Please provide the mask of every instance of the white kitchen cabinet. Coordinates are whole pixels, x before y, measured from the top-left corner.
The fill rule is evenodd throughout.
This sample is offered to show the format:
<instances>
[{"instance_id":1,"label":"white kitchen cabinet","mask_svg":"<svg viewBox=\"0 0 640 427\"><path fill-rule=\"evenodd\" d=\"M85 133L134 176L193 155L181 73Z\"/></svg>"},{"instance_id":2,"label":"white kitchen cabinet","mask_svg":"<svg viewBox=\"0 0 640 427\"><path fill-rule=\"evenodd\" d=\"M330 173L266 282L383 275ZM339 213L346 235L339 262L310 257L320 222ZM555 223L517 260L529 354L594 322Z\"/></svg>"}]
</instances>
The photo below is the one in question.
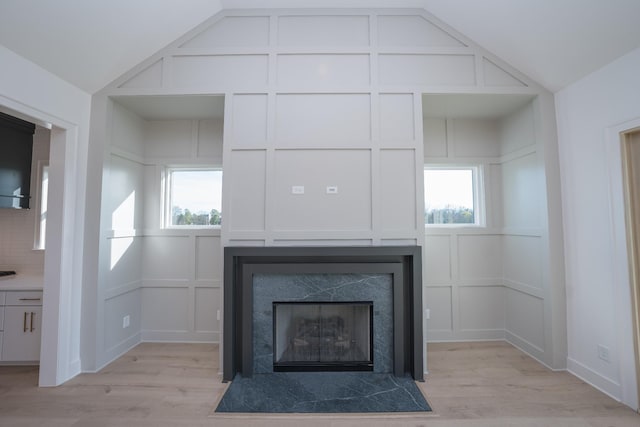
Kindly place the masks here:
<instances>
[{"instance_id":1,"label":"white kitchen cabinet","mask_svg":"<svg viewBox=\"0 0 640 427\"><path fill-rule=\"evenodd\" d=\"M2 325L2 338L0 358L2 362L38 362L40 358L40 351L42 316L42 291L37 291L5 291L4 313Z\"/></svg>"}]
</instances>

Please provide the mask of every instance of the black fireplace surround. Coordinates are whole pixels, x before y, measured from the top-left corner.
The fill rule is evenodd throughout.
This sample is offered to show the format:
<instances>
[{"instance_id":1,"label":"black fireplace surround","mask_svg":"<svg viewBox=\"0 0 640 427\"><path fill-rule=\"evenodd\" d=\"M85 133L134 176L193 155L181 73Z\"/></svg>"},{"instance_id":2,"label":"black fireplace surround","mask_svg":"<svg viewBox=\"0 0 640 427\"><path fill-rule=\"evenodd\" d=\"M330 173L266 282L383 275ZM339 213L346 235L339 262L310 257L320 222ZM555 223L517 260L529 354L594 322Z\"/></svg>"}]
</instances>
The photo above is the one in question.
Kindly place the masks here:
<instances>
[{"instance_id":1,"label":"black fireplace surround","mask_svg":"<svg viewBox=\"0 0 640 427\"><path fill-rule=\"evenodd\" d=\"M392 315L392 373L397 376L409 375L415 380L423 382L422 304L422 279L421 248L417 246L378 246L374 247L225 247L224 252L224 324L223 347L223 382L231 381L239 372L244 378L254 375L254 343L253 332L254 275L275 274L297 275L314 274L387 274L391 275Z\"/></svg>"}]
</instances>

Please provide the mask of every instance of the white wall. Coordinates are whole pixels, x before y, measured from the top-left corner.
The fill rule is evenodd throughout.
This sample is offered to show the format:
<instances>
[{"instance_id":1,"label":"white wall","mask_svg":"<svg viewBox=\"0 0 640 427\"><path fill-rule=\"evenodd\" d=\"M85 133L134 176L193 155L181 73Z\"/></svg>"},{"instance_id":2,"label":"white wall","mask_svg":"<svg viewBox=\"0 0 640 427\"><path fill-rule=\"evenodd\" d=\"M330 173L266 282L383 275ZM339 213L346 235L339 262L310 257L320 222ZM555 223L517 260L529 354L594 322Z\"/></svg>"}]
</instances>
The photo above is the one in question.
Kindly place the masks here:
<instances>
[{"instance_id":1,"label":"white wall","mask_svg":"<svg viewBox=\"0 0 640 427\"><path fill-rule=\"evenodd\" d=\"M638 408L634 369L628 280L620 165L619 132L640 125L640 109L638 83L640 72L640 50L635 50L556 94L563 201L567 294L568 366L571 371L634 408ZM598 358L597 345L609 348L610 362Z\"/></svg>"},{"instance_id":2,"label":"white wall","mask_svg":"<svg viewBox=\"0 0 640 427\"><path fill-rule=\"evenodd\" d=\"M90 96L30 62L0 46L0 61L3 67L3 77L0 81L0 108L7 112L20 114L41 124L52 123L50 163L50 202L48 215L47 248L44 269L45 275L42 348L48 350L41 355L40 385L53 385L58 384L76 375L81 369L80 327L83 323L81 319L81 297L83 290L84 257L96 254L84 252L85 198Z\"/></svg>"},{"instance_id":3,"label":"white wall","mask_svg":"<svg viewBox=\"0 0 640 427\"><path fill-rule=\"evenodd\" d=\"M223 245L420 245L424 244L422 175L424 154L421 98L423 93L514 93L534 95L547 92L422 10L224 11L122 77L94 96L93 122L96 168L110 144L108 122L108 96L189 94L196 95L225 94L223 165L224 173L223 203L224 217L221 239ZM165 334L172 326L188 333L184 317L169 320L144 315L147 303L169 309L169 301L178 300L191 305L191 292L199 278L185 261L164 274L143 277L143 327L151 337ZM476 252L484 249L466 241L460 247L471 268L480 269L478 287L463 290L468 309L463 311L465 322L473 327L484 314L505 310L492 293L482 304L472 304L481 286L492 292L502 285L502 259L486 265L475 261ZM195 237L166 236L146 236L144 254L160 252L172 241L185 253L194 253ZM484 145L468 145L469 152L456 154L474 157L483 156L488 147L494 156L500 156L500 149L490 140ZM499 315L480 327L492 334L504 328ZM500 245L500 234L491 234L476 240ZM304 194L292 194L292 186L304 186ZM205 277L209 285L218 279L213 271ZM327 194L326 186L338 187L338 194ZM103 240L100 259L107 257ZM462 122L459 133L469 132ZM189 319L193 319L194 306L189 308ZM499 175L501 169L493 167L490 172ZM157 172L147 170L147 179Z\"/></svg>"}]
</instances>

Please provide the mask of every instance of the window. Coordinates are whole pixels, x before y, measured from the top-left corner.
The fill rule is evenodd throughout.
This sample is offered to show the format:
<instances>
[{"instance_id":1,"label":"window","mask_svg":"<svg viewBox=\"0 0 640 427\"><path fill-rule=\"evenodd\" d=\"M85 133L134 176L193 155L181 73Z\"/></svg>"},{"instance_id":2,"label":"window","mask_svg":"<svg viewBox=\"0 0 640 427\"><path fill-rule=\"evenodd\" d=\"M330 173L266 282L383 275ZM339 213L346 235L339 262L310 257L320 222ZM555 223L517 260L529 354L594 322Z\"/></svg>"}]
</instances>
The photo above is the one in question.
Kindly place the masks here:
<instances>
[{"instance_id":1,"label":"window","mask_svg":"<svg viewBox=\"0 0 640 427\"><path fill-rule=\"evenodd\" d=\"M424 172L425 224L438 226L461 225L481 225L482 218L479 200L480 183L479 176L479 166L426 166Z\"/></svg>"},{"instance_id":2,"label":"window","mask_svg":"<svg viewBox=\"0 0 640 427\"><path fill-rule=\"evenodd\" d=\"M165 214L166 226L171 227L191 226L202 227L215 227L221 225L222 217L221 201L222 185L222 171L218 169L168 168L166 175L166 209Z\"/></svg>"},{"instance_id":3,"label":"window","mask_svg":"<svg viewBox=\"0 0 640 427\"><path fill-rule=\"evenodd\" d=\"M36 217L35 236L34 249L45 249L46 226L47 218L48 194L49 172L49 165L44 162L38 162L38 167L37 171L38 177L37 186L38 184L36 204Z\"/></svg>"}]
</instances>

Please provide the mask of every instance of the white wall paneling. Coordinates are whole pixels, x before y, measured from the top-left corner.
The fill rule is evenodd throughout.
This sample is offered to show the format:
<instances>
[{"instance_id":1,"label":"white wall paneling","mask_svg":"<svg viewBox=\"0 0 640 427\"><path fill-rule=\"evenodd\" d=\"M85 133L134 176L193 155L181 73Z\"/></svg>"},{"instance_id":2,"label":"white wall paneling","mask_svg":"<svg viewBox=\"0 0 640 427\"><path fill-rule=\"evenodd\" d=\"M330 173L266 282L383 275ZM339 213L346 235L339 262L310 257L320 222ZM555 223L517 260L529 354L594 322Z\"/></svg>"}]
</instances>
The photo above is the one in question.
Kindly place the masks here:
<instances>
[{"instance_id":1,"label":"white wall paneling","mask_svg":"<svg viewBox=\"0 0 640 427\"><path fill-rule=\"evenodd\" d=\"M418 86L472 86L476 85L475 57L471 55L449 54L380 54L378 59L380 84L387 86L402 86L408 84Z\"/></svg>"},{"instance_id":2,"label":"white wall paneling","mask_svg":"<svg viewBox=\"0 0 640 427\"><path fill-rule=\"evenodd\" d=\"M132 285L139 286L140 279L142 275L142 263L140 262L142 258L143 244L142 238L130 235L128 236L119 236L108 239L108 244L110 248L110 272L105 285L105 291L108 292Z\"/></svg>"},{"instance_id":3,"label":"white wall paneling","mask_svg":"<svg viewBox=\"0 0 640 427\"><path fill-rule=\"evenodd\" d=\"M117 147L131 154L140 156L144 155L144 121L137 115L117 103L113 103L112 114L112 119L111 136L112 146Z\"/></svg>"},{"instance_id":4,"label":"white wall paneling","mask_svg":"<svg viewBox=\"0 0 640 427\"><path fill-rule=\"evenodd\" d=\"M139 289L135 289L109 298L105 299L104 303L105 307L105 346L107 355L111 357L117 357L132 346L138 343L140 338L139 333L141 325L140 307L141 305L141 293ZM127 328L123 327L123 316L129 316L130 322Z\"/></svg>"},{"instance_id":5,"label":"white wall paneling","mask_svg":"<svg viewBox=\"0 0 640 427\"><path fill-rule=\"evenodd\" d=\"M415 213L416 200L414 195L416 191L415 156L415 150L384 149L380 151L380 186L381 192L380 197L382 230L407 230L413 232L417 226L417 219ZM405 209L396 209L397 206L403 206ZM407 191L397 191L401 188Z\"/></svg>"},{"instance_id":6,"label":"white wall paneling","mask_svg":"<svg viewBox=\"0 0 640 427\"><path fill-rule=\"evenodd\" d=\"M424 260L426 274L425 281L428 285L432 285L440 283L450 283L453 277L452 266L452 252L451 235L448 234L440 235L428 234L425 239Z\"/></svg>"},{"instance_id":7,"label":"white wall paneling","mask_svg":"<svg viewBox=\"0 0 640 427\"><path fill-rule=\"evenodd\" d=\"M194 323L194 332L198 334L204 334L208 340L219 341L220 335L221 327L222 293L220 288L206 287L195 287L195 294Z\"/></svg>"},{"instance_id":8,"label":"white wall paneling","mask_svg":"<svg viewBox=\"0 0 640 427\"><path fill-rule=\"evenodd\" d=\"M238 47L248 47L267 46L269 43L269 16L229 16L221 19L181 45L180 48L205 48Z\"/></svg>"},{"instance_id":9,"label":"white wall paneling","mask_svg":"<svg viewBox=\"0 0 640 427\"><path fill-rule=\"evenodd\" d=\"M108 220L112 230L125 231L129 233L138 228L142 228L142 223L144 216L143 198L144 190L144 171L142 165L132 160L127 159L118 155L112 155L111 158L109 178L111 191L109 199L110 204L109 208L111 215Z\"/></svg>"},{"instance_id":10,"label":"white wall paneling","mask_svg":"<svg viewBox=\"0 0 640 427\"><path fill-rule=\"evenodd\" d=\"M498 125L497 120L477 119L454 119L448 121L450 137L455 141L453 146L454 150L453 156L462 160L465 158L496 157L500 156L500 144L496 143L500 140L498 133Z\"/></svg>"},{"instance_id":11,"label":"white wall paneling","mask_svg":"<svg viewBox=\"0 0 640 427\"><path fill-rule=\"evenodd\" d=\"M222 148L223 144L223 119L208 119L206 120L197 120L197 127L196 150L195 157L198 158L213 159L218 165L222 165L222 158L223 152Z\"/></svg>"},{"instance_id":12,"label":"white wall paneling","mask_svg":"<svg viewBox=\"0 0 640 427\"><path fill-rule=\"evenodd\" d=\"M508 126L496 118L489 120L433 116L422 120L421 94L431 91L439 93L515 93L532 97L544 90L528 79L510 80L520 74L422 10L225 10L138 66L96 95L96 99L119 95L205 95L225 93L225 117L187 120L144 121L144 175L145 200L142 287L142 339L215 340L220 327L216 319L221 296L220 281L220 245L369 245L414 244L425 247L425 302L433 317L427 322L432 339L494 338L505 331L506 290L503 279L503 232L502 215L502 194L511 199L517 189L503 188L503 153L512 155L507 175L520 173L519 150L530 145L530 139L504 143L502 134L517 134L518 125ZM159 230L160 178L163 163L206 164L219 158L221 148L224 173L222 230L219 235ZM450 162L480 162L487 177L487 227L427 231L426 239L423 227L423 162L422 158ZM532 271L517 272L518 263L509 261L511 280L531 280ZM159 310L179 305L169 318L160 318ZM537 186L529 187L525 178L523 190L541 191ZM293 187L304 187L304 194L292 194ZM223 133L224 144L212 141ZM198 142L201 135L207 135L205 145ZM132 149L139 157L137 142Z\"/></svg>"},{"instance_id":13,"label":"white wall paneling","mask_svg":"<svg viewBox=\"0 0 640 427\"><path fill-rule=\"evenodd\" d=\"M161 88L163 81L163 59L161 59L144 69L121 85L121 88L145 89L154 88Z\"/></svg>"},{"instance_id":14,"label":"white wall paneling","mask_svg":"<svg viewBox=\"0 0 640 427\"><path fill-rule=\"evenodd\" d=\"M144 139L146 152L145 156L149 157L172 158L178 158L190 154L190 149L192 141L192 136L191 131L192 125L191 121L185 120L164 120L162 121L154 121L148 124Z\"/></svg>"},{"instance_id":15,"label":"white wall paneling","mask_svg":"<svg viewBox=\"0 0 640 427\"><path fill-rule=\"evenodd\" d=\"M223 223L223 227L231 232L258 231L265 231L266 171L266 150L236 150L230 153L227 164L232 165L231 170L225 175L230 178L225 180L227 191L223 193L223 203L229 219ZM244 194L251 194L253 197L245 197Z\"/></svg>"},{"instance_id":16,"label":"white wall paneling","mask_svg":"<svg viewBox=\"0 0 640 427\"><path fill-rule=\"evenodd\" d=\"M430 312L429 318L427 322L430 340L434 340L434 338L451 336L453 332L453 314L452 310L454 306L452 295L452 286L446 286L429 286L425 288L425 298L428 303L427 308Z\"/></svg>"},{"instance_id":17,"label":"white wall paneling","mask_svg":"<svg viewBox=\"0 0 640 427\"><path fill-rule=\"evenodd\" d=\"M490 60L486 58L483 58L482 67L483 65L482 72L483 72L485 85L489 86L506 87L519 87L526 86L526 84L519 79Z\"/></svg>"},{"instance_id":18,"label":"white wall paneling","mask_svg":"<svg viewBox=\"0 0 640 427\"><path fill-rule=\"evenodd\" d=\"M503 220L505 227L518 229L529 228L541 228L541 201L542 179L540 166L536 154L532 154L504 163L502 170L503 180L504 216Z\"/></svg>"},{"instance_id":19,"label":"white wall paneling","mask_svg":"<svg viewBox=\"0 0 640 427\"><path fill-rule=\"evenodd\" d=\"M500 131L501 147L501 154L505 155L522 149L526 147L535 147L536 143L535 137L536 135L535 126L536 126L533 108L533 103L529 103L509 115L508 119L501 121Z\"/></svg>"},{"instance_id":20,"label":"white wall paneling","mask_svg":"<svg viewBox=\"0 0 640 427\"><path fill-rule=\"evenodd\" d=\"M186 287L179 287L165 286L159 287L145 286L142 292L143 297L142 308L142 330L143 338L155 340L157 332L169 334L181 333L183 334L189 331L189 289Z\"/></svg>"},{"instance_id":21,"label":"white wall paneling","mask_svg":"<svg viewBox=\"0 0 640 427\"><path fill-rule=\"evenodd\" d=\"M537 236L527 236L505 235L503 239L504 279L512 283L522 284L538 289L542 289L543 284L542 271L542 261L543 251L541 238Z\"/></svg>"},{"instance_id":22,"label":"white wall paneling","mask_svg":"<svg viewBox=\"0 0 640 427\"><path fill-rule=\"evenodd\" d=\"M442 118L433 118L425 117L423 121L423 139L425 159L440 158L444 158L448 157L447 132L446 120Z\"/></svg>"},{"instance_id":23,"label":"white wall paneling","mask_svg":"<svg viewBox=\"0 0 640 427\"><path fill-rule=\"evenodd\" d=\"M144 259L144 269L145 279L150 280L174 280L185 281L189 279L191 256L192 252L190 249L191 243L188 235L172 236L153 235L145 237Z\"/></svg>"},{"instance_id":24,"label":"white wall paneling","mask_svg":"<svg viewBox=\"0 0 640 427\"><path fill-rule=\"evenodd\" d=\"M219 285L222 278L222 264L223 254L219 236L195 236L195 243L196 260L195 271L195 278L197 281L214 282Z\"/></svg>"},{"instance_id":25,"label":"white wall paneling","mask_svg":"<svg viewBox=\"0 0 640 427\"><path fill-rule=\"evenodd\" d=\"M364 16L335 14L337 15L321 14L314 16L305 11L299 14L289 16L285 15L278 17L278 25L277 38L279 46L288 47L298 46L307 47L331 47L336 48L341 46L356 47L369 46L370 42L369 31L369 16ZM327 31L328 27L332 30Z\"/></svg>"},{"instance_id":26,"label":"white wall paneling","mask_svg":"<svg viewBox=\"0 0 640 427\"><path fill-rule=\"evenodd\" d=\"M461 286L458 291L459 305L459 327L462 333L467 333L472 332L484 339L500 339L504 337L505 319L505 288L499 285L494 286Z\"/></svg>"},{"instance_id":27,"label":"white wall paneling","mask_svg":"<svg viewBox=\"0 0 640 427\"><path fill-rule=\"evenodd\" d=\"M275 125L276 137L279 145L311 148L316 147L333 147L343 145L357 145L366 146L370 145L371 135L371 102L369 94L279 94L276 101L276 121Z\"/></svg>"},{"instance_id":28,"label":"white wall paneling","mask_svg":"<svg viewBox=\"0 0 640 427\"><path fill-rule=\"evenodd\" d=\"M467 281L471 280L480 281L500 281L502 276L502 240L500 235L471 235L457 234L457 241L458 275L461 280Z\"/></svg>"},{"instance_id":29,"label":"white wall paneling","mask_svg":"<svg viewBox=\"0 0 640 427\"><path fill-rule=\"evenodd\" d=\"M189 120L154 120L146 122L144 139L145 149L145 162L149 164L154 163L162 164L179 162L194 163L198 161L213 166L220 166L222 162L222 148L223 120L218 118L211 119Z\"/></svg>"},{"instance_id":30,"label":"white wall paneling","mask_svg":"<svg viewBox=\"0 0 640 427\"><path fill-rule=\"evenodd\" d=\"M142 341L176 341L205 342L218 341L220 329L218 314L222 281L222 249L220 242L219 231L202 229L171 232L159 231L144 238L146 243L144 276L142 288L142 314L141 337Z\"/></svg>"},{"instance_id":31,"label":"white wall paneling","mask_svg":"<svg viewBox=\"0 0 640 427\"><path fill-rule=\"evenodd\" d=\"M249 82L253 85L259 86L267 84L268 72L268 55L200 55L198 56L175 56L172 60L172 86L178 88L209 87L243 87Z\"/></svg>"},{"instance_id":32,"label":"white wall paneling","mask_svg":"<svg viewBox=\"0 0 640 427\"><path fill-rule=\"evenodd\" d=\"M380 47L414 47L418 46L425 47L462 47L466 45L453 35L447 32L422 16L414 15L404 15L392 16L378 16L378 38Z\"/></svg>"},{"instance_id":33,"label":"white wall paneling","mask_svg":"<svg viewBox=\"0 0 640 427\"><path fill-rule=\"evenodd\" d=\"M231 136L235 147L242 147L255 145L260 146L264 146L267 138L267 94L237 94L232 97L233 108Z\"/></svg>"},{"instance_id":34,"label":"white wall paneling","mask_svg":"<svg viewBox=\"0 0 640 427\"><path fill-rule=\"evenodd\" d=\"M292 89L314 87L320 89L366 87L370 84L370 60L369 55L342 54L338 55L324 54L287 54L277 56L277 86L282 89Z\"/></svg>"},{"instance_id":35,"label":"white wall paneling","mask_svg":"<svg viewBox=\"0 0 640 427\"><path fill-rule=\"evenodd\" d=\"M273 221L275 231L316 231L320 232L333 230L366 231L372 230L371 213L371 150L277 150L275 154L275 183ZM293 194L293 186L304 186L304 194ZM326 187L335 187L338 191L330 194Z\"/></svg>"},{"instance_id":36,"label":"white wall paneling","mask_svg":"<svg viewBox=\"0 0 640 427\"><path fill-rule=\"evenodd\" d=\"M386 94L380 94L380 140L387 146L394 146L398 144L403 144L412 143L416 137L414 114L414 99L413 94Z\"/></svg>"},{"instance_id":37,"label":"white wall paneling","mask_svg":"<svg viewBox=\"0 0 640 427\"><path fill-rule=\"evenodd\" d=\"M529 352L542 359L544 352L545 345L544 340L544 300L540 298L512 289L508 289L507 293L506 316L507 332L512 335L511 339L518 345L524 348Z\"/></svg>"}]
</instances>

